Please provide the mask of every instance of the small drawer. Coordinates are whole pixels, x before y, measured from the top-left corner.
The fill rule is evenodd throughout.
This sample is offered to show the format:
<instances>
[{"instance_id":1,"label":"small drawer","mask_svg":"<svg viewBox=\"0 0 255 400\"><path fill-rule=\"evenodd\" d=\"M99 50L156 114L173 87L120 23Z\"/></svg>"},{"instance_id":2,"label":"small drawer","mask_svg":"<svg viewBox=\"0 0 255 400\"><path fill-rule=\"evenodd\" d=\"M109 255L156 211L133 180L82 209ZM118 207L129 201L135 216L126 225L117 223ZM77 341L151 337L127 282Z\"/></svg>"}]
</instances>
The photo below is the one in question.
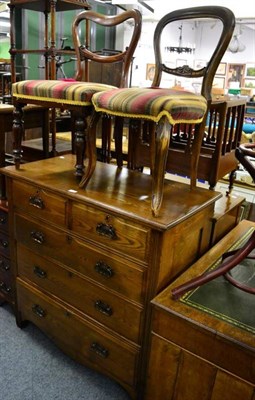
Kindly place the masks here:
<instances>
[{"instance_id":1,"label":"small drawer","mask_svg":"<svg viewBox=\"0 0 255 400\"><path fill-rule=\"evenodd\" d=\"M144 227L124 219L115 216L81 204L75 203L72 209L72 227L73 231L94 241L116 250L121 253L139 260L147 262L149 251L150 230Z\"/></svg>"},{"instance_id":2,"label":"small drawer","mask_svg":"<svg viewBox=\"0 0 255 400\"><path fill-rule=\"evenodd\" d=\"M139 339L142 311L142 308L135 305L119 296L115 295L101 287L94 284L81 276L74 273L45 258L35 254L26 249L19 246L17 258L18 262L18 274L21 278L26 279L36 284L41 288L61 299L103 324L131 340L137 343Z\"/></svg>"},{"instance_id":3,"label":"small drawer","mask_svg":"<svg viewBox=\"0 0 255 400\"><path fill-rule=\"evenodd\" d=\"M74 237L63 231L45 225L41 223L37 223L27 218L15 215L15 231L17 242L24 245L37 254L50 257L95 281L96 283L101 285L137 302L144 303L144 283L146 276L146 270L129 261L115 255L110 256L109 252L107 253L85 242Z\"/></svg>"},{"instance_id":4,"label":"small drawer","mask_svg":"<svg viewBox=\"0 0 255 400\"><path fill-rule=\"evenodd\" d=\"M9 238L7 234L0 232L0 254L5 256L8 257L10 256L10 247Z\"/></svg>"},{"instance_id":5,"label":"small drawer","mask_svg":"<svg viewBox=\"0 0 255 400\"><path fill-rule=\"evenodd\" d=\"M52 299L24 282L18 278L17 281L17 303L19 308L18 312L21 317L21 322L27 320L32 322L48 335L62 350L77 361L90 367L100 371L132 387L135 385L136 368L140 347L132 345L124 339L110 334L106 329L102 329L76 314L73 309L65 304Z\"/></svg>"},{"instance_id":6,"label":"small drawer","mask_svg":"<svg viewBox=\"0 0 255 400\"><path fill-rule=\"evenodd\" d=\"M9 275L11 271L11 263L9 258L7 258L0 254L0 274L7 274Z\"/></svg>"},{"instance_id":7,"label":"small drawer","mask_svg":"<svg viewBox=\"0 0 255 400\"><path fill-rule=\"evenodd\" d=\"M0 209L0 231L8 233L8 212L4 211L5 210Z\"/></svg>"},{"instance_id":8,"label":"small drawer","mask_svg":"<svg viewBox=\"0 0 255 400\"><path fill-rule=\"evenodd\" d=\"M12 298L14 294L13 291L13 278L11 272L10 274L10 269L2 269L0 265L0 294L7 298ZM7 259L5 264L6 266L11 264L7 264Z\"/></svg>"},{"instance_id":9,"label":"small drawer","mask_svg":"<svg viewBox=\"0 0 255 400\"><path fill-rule=\"evenodd\" d=\"M66 222L66 200L61 197L56 195L51 192L37 187L32 185L29 185L13 180L13 204L15 209L21 209L30 214L37 217L54 223L61 226L65 226Z\"/></svg>"}]
</instances>

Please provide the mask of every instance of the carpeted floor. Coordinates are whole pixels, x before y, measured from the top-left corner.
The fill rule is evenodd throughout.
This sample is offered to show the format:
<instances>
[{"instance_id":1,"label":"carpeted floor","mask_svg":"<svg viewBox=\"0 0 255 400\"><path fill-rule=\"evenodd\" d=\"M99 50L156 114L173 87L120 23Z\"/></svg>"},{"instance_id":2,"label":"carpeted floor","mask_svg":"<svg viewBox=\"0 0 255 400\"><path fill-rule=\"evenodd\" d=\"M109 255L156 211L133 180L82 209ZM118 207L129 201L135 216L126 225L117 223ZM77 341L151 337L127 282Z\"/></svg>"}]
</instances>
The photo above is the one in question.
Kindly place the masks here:
<instances>
[{"instance_id":1,"label":"carpeted floor","mask_svg":"<svg viewBox=\"0 0 255 400\"><path fill-rule=\"evenodd\" d=\"M122 387L115 382L104 376L75 362L58 349L46 336L31 323L26 327L22 329L17 327L14 316L7 304L0 307L0 400L128 400L129 397Z\"/></svg>"}]
</instances>

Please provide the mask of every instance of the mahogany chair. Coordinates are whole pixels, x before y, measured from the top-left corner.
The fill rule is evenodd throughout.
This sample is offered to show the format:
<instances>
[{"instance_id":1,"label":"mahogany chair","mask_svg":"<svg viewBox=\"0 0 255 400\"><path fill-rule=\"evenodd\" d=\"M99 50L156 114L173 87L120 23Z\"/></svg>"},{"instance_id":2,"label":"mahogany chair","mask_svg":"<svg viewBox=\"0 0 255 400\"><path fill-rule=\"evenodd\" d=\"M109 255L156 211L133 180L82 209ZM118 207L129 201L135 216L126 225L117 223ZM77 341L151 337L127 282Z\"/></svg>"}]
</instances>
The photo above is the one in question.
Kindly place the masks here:
<instances>
[{"instance_id":1,"label":"mahogany chair","mask_svg":"<svg viewBox=\"0 0 255 400\"><path fill-rule=\"evenodd\" d=\"M141 24L142 20L141 13L137 10L133 9L121 13L115 16L106 16L90 10L84 11L77 15L74 20L72 26L73 41L76 53L77 61L77 65L76 80L67 81L59 80L27 80L14 83L12 87L13 103L15 107L14 112L13 128L14 144L13 155L16 168L19 168L22 156L21 151L22 138L24 130L23 119L23 107L27 104L35 104L44 106L54 110L57 108L66 109L71 111L74 119L74 144L76 155L76 175L79 177L83 175L84 165L84 159L86 152L86 142L91 139L86 135L87 125L87 118L91 115L92 109L91 97L94 93L112 89L118 87L125 87L128 83L128 75L134 52L141 34ZM107 30L122 24L127 21L131 21L133 30L128 46L122 51L109 55L103 55L95 51L89 49L88 43L83 44L80 39L79 35L81 23L86 23L86 30L92 23ZM91 63L96 64L120 64L118 76L118 86L113 86L106 83L89 82L89 68ZM91 156L88 156L88 169L90 169Z\"/></svg>"},{"instance_id":2,"label":"mahogany chair","mask_svg":"<svg viewBox=\"0 0 255 400\"><path fill-rule=\"evenodd\" d=\"M152 212L156 217L159 213L163 196L163 185L171 133L171 129L175 124L186 123L194 126L192 139L185 148L183 160L189 166L190 186L193 190L196 186L198 162L201 146L204 135L204 130L208 111L211 104L211 90L214 77L218 66L230 42L235 25L235 17L231 10L217 6L204 6L177 10L166 15L158 22L154 35L155 69L154 79L151 88L134 88L120 89L94 94L92 100L94 106L97 113L101 112L120 117L129 118L133 120L129 134L129 149L136 145L136 138L140 133L140 126L144 120L144 125L148 128L150 139L149 147L150 151L150 164L152 179ZM222 22L222 31L211 57L206 66L197 71L186 65L181 67L171 68L162 62L161 47L161 39L164 29L171 23L181 23L186 20L203 21L205 17ZM169 89L159 88L163 72L177 77L202 79L201 93L197 94L193 92L175 89ZM93 147L90 152L94 157L93 168L96 164L95 145L95 134L98 115L94 114L90 129L90 143ZM93 169L87 170L80 184L81 187L85 187L93 172ZM122 135L121 128L116 134Z\"/></svg>"}]
</instances>

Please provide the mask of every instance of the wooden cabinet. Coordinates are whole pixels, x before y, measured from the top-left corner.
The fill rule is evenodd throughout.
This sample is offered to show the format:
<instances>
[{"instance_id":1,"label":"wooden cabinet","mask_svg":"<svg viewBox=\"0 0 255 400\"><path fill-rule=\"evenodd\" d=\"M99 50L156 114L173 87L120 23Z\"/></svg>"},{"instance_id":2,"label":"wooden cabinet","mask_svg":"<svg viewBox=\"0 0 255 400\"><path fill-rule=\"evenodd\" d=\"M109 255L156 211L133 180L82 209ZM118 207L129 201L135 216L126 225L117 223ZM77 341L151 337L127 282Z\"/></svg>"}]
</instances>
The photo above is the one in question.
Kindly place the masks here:
<instances>
[{"instance_id":1,"label":"wooden cabinet","mask_svg":"<svg viewBox=\"0 0 255 400\"><path fill-rule=\"evenodd\" d=\"M147 376L146 400L178 399L185 400L198 400L202 399L211 400L255 400L255 351L254 344L255 322L253 310L255 302L254 295L245 292L231 285L223 276L183 296L178 300L173 300L171 290L190 279L203 273L208 269L217 267L221 259L222 254L230 249L239 248L255 229L255 223L247 221L241 221L237 226L175 281L171 284L153 300L153 314L151 335L149 364Z\"/></svg>"},{"instance_id":2,"label":"wooden cabinet","mask_svg":"<svg viewBox=\"0 0 255 400\"><path fill-rule=\"evenodd\" d=\"M158 219L152 216L150 206L151 176L99 162L86 190L80 189L73 171L75 156L67 155L25 164L18 170L11 166L3 170L7 180L9 209L12 225L11 239L15 248L12 258L16 268L17 295L16 299L17 321L20 326L26 320L31 321L39 327L57 343L59 347L76 360L108 375L119 382L135 400L143 398L144 374L147 357L147 346L151 311L150 300L178 274L183 271L208 249L215 202L221 195L215 192L198 188L191 192L188 184L166 181L163 205Z\"/></svg>"}]
</instances>

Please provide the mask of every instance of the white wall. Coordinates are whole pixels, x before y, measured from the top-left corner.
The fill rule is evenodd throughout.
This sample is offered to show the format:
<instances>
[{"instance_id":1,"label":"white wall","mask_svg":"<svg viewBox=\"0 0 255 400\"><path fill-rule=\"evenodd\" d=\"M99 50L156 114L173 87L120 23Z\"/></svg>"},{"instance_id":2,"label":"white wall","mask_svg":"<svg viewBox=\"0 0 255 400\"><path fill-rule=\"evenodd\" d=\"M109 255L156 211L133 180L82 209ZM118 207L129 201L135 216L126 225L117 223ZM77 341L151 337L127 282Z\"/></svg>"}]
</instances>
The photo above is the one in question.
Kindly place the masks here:
<instances>
[{"instance_id":1,"label":"white wall","mask_svg":"<svg viewBox=\"0 0 255 400\"><path fill-rule=\"evenodd\" d=\"M183 25L183 46L193 46L195 43L196 49L193 55L170 53L165 53L166 61L172 64L176 64L176 60L182 59L186 60L188 65L193 66L197 60L208 61L210 54L210 50L220 34L221 30L221 22L215 24L211 22L198 24L194 27L194 23L188 22ZM154 64L153 40L153 36L157 21L147 21L146 18L143 22L142 34L135 54L133 69L132 86L149 86L151 81L146 80L146 70L147 64ZM242 33L240 39L246 47L244 51L233 54L228 50L221 61L228 63L240 64L255 63L255 25L251 28L241 24ZM162 47L169 46L174 46L178 45L179 31L177 26L167 31L167 38L162 35ZM124 39L121 45L125 46L130 36L131 26L127 24L124 33ZM166 81L167 87L171 83ZM239 24L237 28L239 31Z\"/></svg>"}]
</instances>

